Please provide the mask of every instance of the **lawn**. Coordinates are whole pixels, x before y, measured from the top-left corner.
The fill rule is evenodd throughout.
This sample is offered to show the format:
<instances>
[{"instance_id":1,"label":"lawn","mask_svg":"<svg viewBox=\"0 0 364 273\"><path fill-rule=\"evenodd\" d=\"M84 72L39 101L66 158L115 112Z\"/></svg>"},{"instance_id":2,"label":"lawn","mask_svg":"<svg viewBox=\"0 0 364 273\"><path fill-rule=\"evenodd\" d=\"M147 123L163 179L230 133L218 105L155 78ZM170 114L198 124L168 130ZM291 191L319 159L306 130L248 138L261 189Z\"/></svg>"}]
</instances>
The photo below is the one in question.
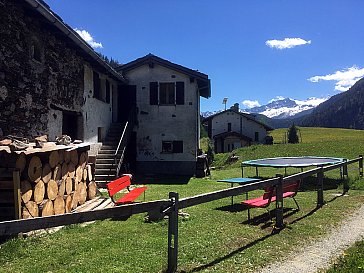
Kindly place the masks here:
<instances>
[{"instance_id":1,"label":"lawn","mask_svg":"<svg viewBox=\"0 0 364 273\"><path fill-rule=\"evenodd\" d=\"M353 246L348 249L344 254L327 272L328 273L360 273L364 272L364 241L362 241L357 243Z\"/></svg>"},{"instance_id":2,"label":"lawn","mask_svg":"<svg viewBox=\"0 0 364 273\"><path fill-rule=\"evenodd\" d=\"M273 232L273 225L264 209L252 209L253 223L247 224L247 211L238 205L243 198L239 196L234 198L236 206L230 207L230 197L184 209L189 217L179 219L179 239L178 272L251 272L270 263L327 233L364 202L364 179L359 177L357 163L349 167L350 190L348 196L342 196L342 186L338 169L325 174L325 190L324 195L326 203L322 208L316 210L315 178L305 180L296 198L301 208L300 212L294 210L295 206L292 200L285 201L285 228L279 232ZM105 220L83 227L74 224L53 234L34 237L12 239L0 245L0 272L163 272L167 264L167 238L168 220L152 223L143 222L145 215L134 215L126 221ZM239 149L233 152L240 157L240 161L232 164L227 163L228 154L215 156L215 168L208 179L170 177L158 178L145 177L138 180L148 184L146 200L165 199L170 191L178 192L181 198L230 187L215 181L221 178L241 176L240 162L244 160L280 156L298 156L307 155L355 158L364 151L364 131L317 128L301 128L302 144L280 144L286 131L282 129L273 131L274 145L260 145ZM268 168L261 168L260 176L271 177L284 170ZM255 168L245 168L244 174L252 177L255 173ZM262 191L254 191L249 196L258 196ZM298 169L288 169L288 173L295 173Z\"/></svg>"}]
</instances>

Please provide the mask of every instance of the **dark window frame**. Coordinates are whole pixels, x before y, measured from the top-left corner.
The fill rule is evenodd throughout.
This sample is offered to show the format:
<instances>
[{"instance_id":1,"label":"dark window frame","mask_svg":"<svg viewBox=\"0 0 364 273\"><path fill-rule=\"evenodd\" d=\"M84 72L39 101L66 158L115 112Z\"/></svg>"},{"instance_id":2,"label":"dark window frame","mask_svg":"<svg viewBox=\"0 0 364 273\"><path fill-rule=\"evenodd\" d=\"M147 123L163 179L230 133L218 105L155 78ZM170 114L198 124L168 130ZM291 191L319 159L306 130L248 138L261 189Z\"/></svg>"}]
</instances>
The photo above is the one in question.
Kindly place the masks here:
<instances>
[{"instance_id":1,"label":"dark window frame","mask_svg":"<svg viewBox=\"0 0 364 273\"><path fill-rule=\"evenodd\" d=\"M255 132L254 139L254 141L258 142L259 140L259 132Z\"/></svg>"},{"instance_id":2,"label":"dark window frame","mask_svg":"<svg viewBox=\"0 0 364 273\"><path fill-rule=\"evenodd\" d=\"M185 105L185 86L184 82L179 81L175 82L150 82L149 101L150 105L167 106Z\"/></svg>"},{"instance_id":3,"label":"dark window frame","mask_svg":"<svg viewBox=\"0 0 364 273\"><path fill-rule=\"evenodd\" d=\"M162 149L161 153L166 154L183 153L183 141L162 141Z\"/></svg>"}]
</instances>

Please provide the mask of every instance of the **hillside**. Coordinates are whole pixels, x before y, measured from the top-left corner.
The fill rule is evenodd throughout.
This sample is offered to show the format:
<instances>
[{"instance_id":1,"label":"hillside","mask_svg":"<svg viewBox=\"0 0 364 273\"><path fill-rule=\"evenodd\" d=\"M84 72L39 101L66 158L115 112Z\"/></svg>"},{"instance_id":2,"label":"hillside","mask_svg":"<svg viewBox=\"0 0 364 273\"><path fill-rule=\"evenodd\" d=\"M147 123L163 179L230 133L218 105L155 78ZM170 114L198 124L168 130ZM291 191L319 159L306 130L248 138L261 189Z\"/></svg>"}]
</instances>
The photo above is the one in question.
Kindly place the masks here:
<instances>
[{"instance_id":1,"label":"hillside","mask_svg":"<svg viewBox=\"0 0 364 273\"><path fill-rule=\"evenodd\" d=\"M342 128L364 129L364 78L357 82L347 91L334 96L325 102L321 104L310 114L294 122L302 126L317 127Z\"/></svg>"}]
</instances>

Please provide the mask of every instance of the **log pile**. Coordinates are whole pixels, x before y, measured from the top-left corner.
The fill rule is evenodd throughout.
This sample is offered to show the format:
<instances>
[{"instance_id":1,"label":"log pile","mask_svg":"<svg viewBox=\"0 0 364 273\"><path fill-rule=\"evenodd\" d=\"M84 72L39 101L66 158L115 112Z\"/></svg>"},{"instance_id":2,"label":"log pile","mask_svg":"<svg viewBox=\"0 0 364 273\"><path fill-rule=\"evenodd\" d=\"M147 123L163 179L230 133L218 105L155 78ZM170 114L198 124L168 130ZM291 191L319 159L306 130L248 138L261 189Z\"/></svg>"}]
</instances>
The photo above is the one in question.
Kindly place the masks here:
<instances>
[{"instance_id":1,"label":"log pile","mask_svg":"<svg viewBox=\"0 0 364 273\"><path fill-rule=\"evenodd\" d=\"M16 167L21 171L21 180L20 184L22 204L22 218L27 218L67 213L77 208L77 206L84 204L88 200L95 198L97 193L97 187L94 178L92 165L88 163L88 152L75 149L70 151L64 150L54 150L49 152L30 154L28 155L20 154L16 160Z\"/></svg>"}]
</instances>

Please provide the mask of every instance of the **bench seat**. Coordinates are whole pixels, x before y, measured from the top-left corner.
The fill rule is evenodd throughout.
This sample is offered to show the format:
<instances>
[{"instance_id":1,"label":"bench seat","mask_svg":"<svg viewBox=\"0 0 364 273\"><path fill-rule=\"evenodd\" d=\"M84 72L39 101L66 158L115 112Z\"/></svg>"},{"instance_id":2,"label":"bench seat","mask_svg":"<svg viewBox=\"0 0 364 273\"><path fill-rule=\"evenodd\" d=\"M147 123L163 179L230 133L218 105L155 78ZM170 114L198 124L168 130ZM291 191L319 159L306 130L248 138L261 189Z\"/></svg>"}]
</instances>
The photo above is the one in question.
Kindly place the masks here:
<instances>
[{"instance_id":1,"label":"bench seat","mask_svg":"<svg viewBox=\"0 0 364 273\"><path fill-rule=\"evenodd\" d=\"M140 195L148 188L145 186L142 187L134 188L134 189L127 193L123 196L117 200L116 199L115 204L119 205L124 204L129 204L134 202L139 196Z\"/></svg>"},{"instance_id":2,"label":"bench seat","mask_svg":"<svg viewBox=\"0 0 364 273\"><path fill-rule=\"evenodd\" d=\"M130 189L131 183L130 176L132 175L125 175L115 180L110 182L106 185L107 187L108 193L112 200L116 205L120 205L133 203L143 192L145 194L147 187L145 186ZM128 192L123 195L122 197L117 200L114 198L117 193L126 189L127 189Z\"/></svg>"},{"instance_id":3,"label":"bench seat","mask_svg":"<svg viewBox=\"0 0 364 273\"><path fill-rule=\"evenodd\" d=\"M263 208L268 207L270 204L270 202L275 202L276 200L276 196L272 196L271 199L264 198L264 196L260 196L260 197L247 200L246 200L241 203L250 207ZM292 197L293 197L297 194L294 192L284 192L283 194L283 198Z\"/></svg>"}]
</instances>

